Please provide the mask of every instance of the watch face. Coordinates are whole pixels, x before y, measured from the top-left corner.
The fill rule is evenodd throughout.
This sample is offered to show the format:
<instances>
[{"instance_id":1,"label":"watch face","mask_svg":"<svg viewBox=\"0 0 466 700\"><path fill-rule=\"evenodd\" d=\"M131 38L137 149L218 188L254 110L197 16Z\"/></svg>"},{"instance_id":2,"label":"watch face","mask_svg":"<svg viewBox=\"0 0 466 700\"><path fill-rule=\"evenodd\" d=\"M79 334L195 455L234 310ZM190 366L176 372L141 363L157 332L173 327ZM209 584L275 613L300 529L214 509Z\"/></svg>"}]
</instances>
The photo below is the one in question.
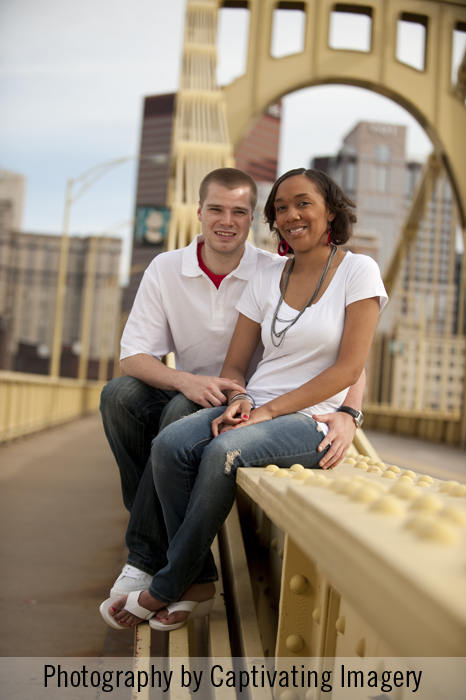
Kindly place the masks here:
<instances>
[{"instance_id":1,"label":"watch face","mask_svg":"<svg viewBox=\"0 0 466 700\"><path fill-rule=\"evenodd\" d=\"M358 427L361 428L363 424L364 420L364 417L361 411L359 414L357 418L355 420L357 424Z\"/></svg>"}]
</instances>

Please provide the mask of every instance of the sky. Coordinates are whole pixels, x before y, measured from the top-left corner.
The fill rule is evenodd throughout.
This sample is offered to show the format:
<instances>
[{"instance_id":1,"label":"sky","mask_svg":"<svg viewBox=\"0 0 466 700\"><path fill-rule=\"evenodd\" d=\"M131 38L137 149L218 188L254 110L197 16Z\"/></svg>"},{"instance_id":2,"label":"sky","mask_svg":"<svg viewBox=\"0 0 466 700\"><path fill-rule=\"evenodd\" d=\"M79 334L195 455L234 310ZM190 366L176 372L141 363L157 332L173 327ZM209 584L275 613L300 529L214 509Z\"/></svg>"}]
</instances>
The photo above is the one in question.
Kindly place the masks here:
<instances>
[{"instance_id":1,"label":"sky","mask_svg":"<svg viewBox=\"0 0 466 700\"><path fill-rule=\"evenodd\" d=\"M138 153L144 95L177 91L179 82L185 0L58 0L0 0L0 168L15 171L27 177L23 231L59 234L62 226L66 180L102 162ZM431 143L417 123L404 109L387 99L363 89L328 85L302 90L284 98L279 172L308 164L313 156L337 153L344 136L361 120L408 125L408 156L423 161L431 150ZM71 233L120 235L129 251L136 184L136 160L130 162L110 170L71 207ZM223 10L219 27L219 84L227 84L241 72L244 61L246 12ZM272 49L278 57L295 47L300 28L296 23L296 13L287 13L277 25L281 30L273 36ZM344 41L348 34L336 26L332 28L331 42ZM364 45L364 27L351 32Z\"/></svg>"}]
</instances>

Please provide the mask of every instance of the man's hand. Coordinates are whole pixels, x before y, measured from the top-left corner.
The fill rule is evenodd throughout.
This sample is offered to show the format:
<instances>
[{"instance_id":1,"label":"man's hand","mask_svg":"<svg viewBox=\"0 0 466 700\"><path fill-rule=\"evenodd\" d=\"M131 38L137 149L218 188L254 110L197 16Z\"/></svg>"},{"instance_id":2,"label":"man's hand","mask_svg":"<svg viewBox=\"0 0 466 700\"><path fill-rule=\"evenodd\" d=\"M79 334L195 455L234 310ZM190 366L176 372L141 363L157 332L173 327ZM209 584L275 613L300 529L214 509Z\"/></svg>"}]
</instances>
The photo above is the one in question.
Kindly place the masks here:
<instances>
[{"instance_id":1,"label":"man's hand","mask_svg":"<svg viewBox=\"0 0 466 700\"><path fill-rule=\"evenodd\" d=\"M328 414L312 416L315 420L329 425L329 432L318 446L318 450L322 451L331 443L329 450L318 464L324 469L332 469L338 465L343 459L354 438L356 427L353 418L348 414L341 412L337 412Z\"/></svg>"},{"instance_id":2,"label":"man's hand","mask_svg":"<svg viewBox=\"0 0 466 700\"><path fill-rule=\"evenodd\" d=\"M240 393L245 391L237 381L215 377L199 375L195 375L188 373L180 372L176 388L190 400L206 408L221 406L226 403L226 398L222 391L233 390Z\"/></svg>"}]
</instances>

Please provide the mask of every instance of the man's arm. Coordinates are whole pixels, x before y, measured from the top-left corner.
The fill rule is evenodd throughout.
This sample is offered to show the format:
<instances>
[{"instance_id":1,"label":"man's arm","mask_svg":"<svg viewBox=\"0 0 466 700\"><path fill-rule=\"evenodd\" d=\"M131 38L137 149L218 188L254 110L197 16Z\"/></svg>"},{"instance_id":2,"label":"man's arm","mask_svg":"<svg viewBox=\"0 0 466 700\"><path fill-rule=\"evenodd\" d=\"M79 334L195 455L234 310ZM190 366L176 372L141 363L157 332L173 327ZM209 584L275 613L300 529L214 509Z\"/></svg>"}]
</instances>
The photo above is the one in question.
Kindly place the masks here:
<instances>
[{"instance_id":1,"label":"man's arm","mask_svg":"<svg viewBox=\"0 0 466 700\"><path fill-rule=\"evenodd\" d=\"M220 406L226 402L226 397L222 392L228 390L245 391L237 382L227 379L193 374L179 370L169 368L160 361L148 354L140 353L126 358L120 361L121 374L125 376L131 376L153 387L162 389L179 391L192 401L204 407Z\"/></svg>"},{"instance_id":2,"label":"man's arm","mask_svg":"<svg viewBox=\"0 0 466 700\"><path fill-rule=\"evenodd\" d=\"M163 254L152 262L143 277L121 339L122 358L119 363L122 375L134 377L153 387L162 389L179 391L192 401L204 407L220 406L226 402L222 389L230 389L243 390L236 382L216 377L196 375L167 367L159 359L169 352L175 350L175 344L166 313L162 289L166 289L160 279L160 268L162 265Z\"/></svg>"},{"instance_id":3,"label":"man's arm","mask_svg":"<svg viewBox=\"0 0 466 700\"><path fill-rule=\"evenodd\" d=\"M313 415L314 419L329 425L329 431L318 447L319 452L323 450L331 443L329 450L319 463L319 466L326 468L332 468L338 465L344 457L354 438L356 428L353 417L346 413L339 412L322 415ZM356 384L350 387L344 403L360 412L365 388L366 380L365 370L364 369Z\"/></svg>"}]
</instances>

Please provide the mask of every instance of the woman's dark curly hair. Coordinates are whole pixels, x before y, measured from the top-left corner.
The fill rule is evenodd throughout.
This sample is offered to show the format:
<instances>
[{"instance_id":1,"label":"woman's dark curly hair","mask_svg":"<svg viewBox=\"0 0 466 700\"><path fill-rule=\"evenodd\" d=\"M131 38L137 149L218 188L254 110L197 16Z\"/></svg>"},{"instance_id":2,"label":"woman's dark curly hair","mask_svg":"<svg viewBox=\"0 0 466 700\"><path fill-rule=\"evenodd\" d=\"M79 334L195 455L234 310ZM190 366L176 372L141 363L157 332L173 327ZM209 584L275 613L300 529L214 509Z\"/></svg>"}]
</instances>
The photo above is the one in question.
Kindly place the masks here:
<instances>
[{"instance_id":1,"label":"woman's dark curly hair","mask_svg":"<svg viewBox=\"0 0 466 700\"><path fill-rule=\"evenodd\" d=\"M264 222L268 225L270 230L282 240L276 225L275 200L278 188L283 181L291 177L303 175L312 182L323 197L330 212L336 215L331 224L331 241L336 245L342 245L348 241L352 233L353 225L358 219L351 209L355 209L355 204L348 198L334 180L323 172L311 169L299 168L285 172L274 184L264 207Z\"/></svg>"}]
</instances>

